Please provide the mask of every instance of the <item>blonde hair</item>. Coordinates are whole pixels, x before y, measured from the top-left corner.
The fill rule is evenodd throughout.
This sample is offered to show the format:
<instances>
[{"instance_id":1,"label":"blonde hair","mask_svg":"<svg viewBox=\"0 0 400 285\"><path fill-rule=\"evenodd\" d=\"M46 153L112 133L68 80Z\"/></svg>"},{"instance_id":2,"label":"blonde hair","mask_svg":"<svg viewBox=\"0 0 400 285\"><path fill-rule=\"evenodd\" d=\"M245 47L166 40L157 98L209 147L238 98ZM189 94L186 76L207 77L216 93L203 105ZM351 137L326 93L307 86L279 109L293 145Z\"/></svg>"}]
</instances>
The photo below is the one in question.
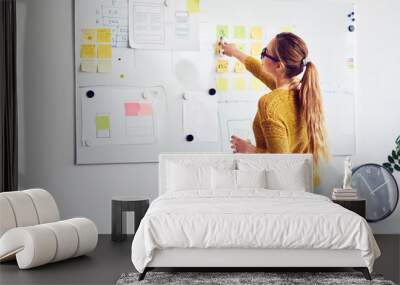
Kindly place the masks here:
<instances>
[{"instance_id":1,"label":"blonde hair","mask_svg":"<svg viewBox=\"0 0 400 285\"><path fill-rule=\"evenodd\" d=\"M306 60L308 55L308 49L304 41L298 36L292 33L281 33L275 36L272 52L285 67L285 75L290 81L290 89L298 95L298 101L300 106L301 114L305 119L307 127L307 134L309 142L309 148L313 156L314 162L317 166L321 157L329 160L330 154L327 144L327 138L321 93L320 89L318 73L316 67L313 63ZM304 72L302 79L299 81L296 76Z\"/></svg>"}]
</instances>

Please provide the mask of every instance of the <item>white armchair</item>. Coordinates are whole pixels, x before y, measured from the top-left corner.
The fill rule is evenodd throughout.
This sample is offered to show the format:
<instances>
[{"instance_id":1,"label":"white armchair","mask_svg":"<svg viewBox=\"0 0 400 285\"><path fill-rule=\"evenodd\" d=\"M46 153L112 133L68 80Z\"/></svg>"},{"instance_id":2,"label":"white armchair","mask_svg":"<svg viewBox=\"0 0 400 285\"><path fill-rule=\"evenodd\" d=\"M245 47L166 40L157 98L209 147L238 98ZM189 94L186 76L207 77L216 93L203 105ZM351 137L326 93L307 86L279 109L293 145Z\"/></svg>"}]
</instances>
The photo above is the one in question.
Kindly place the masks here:
<instances>
[{"instance_id":1,"label":"white armchair","mask_svg":"<svg viewBox=\"0 0 400 285\"><path fill-rule=\"evenodd\" d=\"M77 218L61 221L57 205L51 194L45 190L41 189L29 189L29 190L0 193L0 262L16 259L20 269L26 269L82 255L94 250L97 244L98 236L98 232L95 224L90 220L86 218Z\"/></svg>"}]
</instances>

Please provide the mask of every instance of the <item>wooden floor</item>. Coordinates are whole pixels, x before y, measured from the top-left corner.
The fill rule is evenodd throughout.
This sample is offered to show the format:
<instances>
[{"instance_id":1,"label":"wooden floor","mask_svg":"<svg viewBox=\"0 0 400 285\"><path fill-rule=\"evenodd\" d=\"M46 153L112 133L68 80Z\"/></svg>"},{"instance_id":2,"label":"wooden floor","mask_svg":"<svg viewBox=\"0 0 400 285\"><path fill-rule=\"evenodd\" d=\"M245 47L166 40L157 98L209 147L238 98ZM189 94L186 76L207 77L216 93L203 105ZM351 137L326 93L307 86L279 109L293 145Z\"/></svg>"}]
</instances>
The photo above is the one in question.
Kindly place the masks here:
<instances>
[{"instance_id":1,"label":"wooden floor","mask_svg":"<svg viewBox=\"0 0 400 285\"><path fill-rule=\"evenodd\" d=\"M88 255L28 270L19 270L15 262L11 262L0 264L0 285L17 284L115 284L121 274L125 272L133 272L134 268L131 262L130 256L131 238L121 243L116 243L111 241L110 235L100 235L98 245L95 251ZM393 281L399 285L400 253L400 235L376 235L376 239L382 251L382 257L377 260L375 264L374 272L384 274L385 278Z\"/></svg>"}]
</instances>

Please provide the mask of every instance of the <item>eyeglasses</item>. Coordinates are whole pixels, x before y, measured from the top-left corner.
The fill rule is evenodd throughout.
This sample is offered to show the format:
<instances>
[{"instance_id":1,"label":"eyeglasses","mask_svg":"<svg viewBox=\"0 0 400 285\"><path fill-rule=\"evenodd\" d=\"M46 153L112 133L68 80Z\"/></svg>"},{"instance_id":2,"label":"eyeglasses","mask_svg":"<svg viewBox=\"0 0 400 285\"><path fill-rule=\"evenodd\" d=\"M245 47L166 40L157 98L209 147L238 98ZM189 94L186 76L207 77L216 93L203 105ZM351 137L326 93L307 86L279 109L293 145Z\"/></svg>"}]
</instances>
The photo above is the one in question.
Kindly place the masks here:
<instances>
[{"instance_id":1,"label":"eyeglasses","mask_svg":"<svg viewBox=\"0 0 400 285\"><path fill-rule=\"evenodd\" d=\"M264 47L262 51L260 57L261 57L261 61L262 60L266 57L276 62L277 62L281 61L276 57L273 56L268 53L268 51L267 47Z\"/></svg>"}]
</instances>

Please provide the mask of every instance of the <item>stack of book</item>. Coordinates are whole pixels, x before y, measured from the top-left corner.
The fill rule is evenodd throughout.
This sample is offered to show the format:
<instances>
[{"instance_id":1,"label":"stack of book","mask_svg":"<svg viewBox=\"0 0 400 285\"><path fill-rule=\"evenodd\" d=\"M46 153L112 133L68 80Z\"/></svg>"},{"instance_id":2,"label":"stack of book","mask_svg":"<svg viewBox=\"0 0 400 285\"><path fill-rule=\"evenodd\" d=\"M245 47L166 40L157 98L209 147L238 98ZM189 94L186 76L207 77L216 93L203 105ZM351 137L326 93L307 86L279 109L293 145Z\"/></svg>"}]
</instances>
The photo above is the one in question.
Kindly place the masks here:
<instances>
[{"instance_id":1,"label":"stack of book","mask_svg":"<svg viewBox=\"0 0 400 285\"><path fill-rule=\"evenodd\" d=\"M355 189L348 189L338 188L334 188L333 191L332 195L332 199L339 200L353 200L358 199L357 192L357 190Z\"/></svg>"}]
</instances>

